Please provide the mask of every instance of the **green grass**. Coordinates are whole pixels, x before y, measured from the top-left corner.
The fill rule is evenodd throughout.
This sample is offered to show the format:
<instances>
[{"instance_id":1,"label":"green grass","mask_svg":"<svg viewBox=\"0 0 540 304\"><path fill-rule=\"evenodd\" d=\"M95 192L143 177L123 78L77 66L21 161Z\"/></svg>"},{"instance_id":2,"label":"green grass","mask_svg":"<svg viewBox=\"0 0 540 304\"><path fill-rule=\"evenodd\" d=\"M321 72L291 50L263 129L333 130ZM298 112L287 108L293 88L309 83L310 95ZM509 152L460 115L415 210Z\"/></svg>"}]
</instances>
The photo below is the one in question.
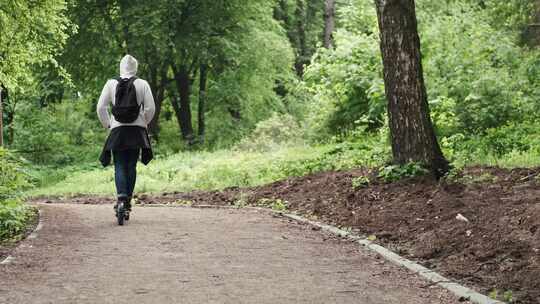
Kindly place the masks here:
<instances>
[{"instance_id":1,"label":"green grass","mask_svg":"<svg viewBox=\"0 0 540 304\"><path fill-rule=\"evenodd\" d=\"M486 157L476 160L470 164L493 166L505 168L527 168L538 167L540 164L540 154L528 152L512 152L508 154L501 157L490 155L486 155Z\"/></svg>"},{"instance_id":2,"label":"green grass","mask_svg":"<svg viewBox=\"0 0 540 304\"><path fill-rule=\"evenodd\" d=\"M502 155L497 155L489 152L485 153L478 152L469 154L461 153L452 163L457 167L474 166L476 165L497 167L510 169L515 168L531 168L540 166L540 152L534 151L515 151Z\"/></svg>"},{"instance_id":3,"label":"green grass","mask_svg":"<svg viewBox=\"0 0 540 304\"><path fill-rule=\"evenodd\" d=\"M234 150L221 150L213 152L183 152L168 156L158 157L146 167L138 163L137 193L154 193L178 191L207 190L218 190L233 186L246 187L266 184L292 176L300 176L315 172L331 170L343 170L359 167L381 167L390 157L389 148L375 139L365 138L362 142L335 144L315 147L309 146L283 147L276 150L264 152L253 152ZM36 182L37 187L24 194L28 196L72 196L84 194L113 195L115 190L113 170L112 166L105 169L99 167L96 163L78 167L58 168L36 167L30 171ZM540 165L540 154L531 152L516 152L497 157L487 153L483 156L459 153L467 157L454 159L453 164L457 167L476 165L498 166L503 168L534 167Z\"/></svg>"},{"instance_id":4,"label":"green grass","mask_svg":"<svg viewBox=\"0 0 540 304\"><path fill-rule=\"evenodd\" d=\"M324 154L330 148L325 146L321 147L300 146L292 148L283 148L275 151L265 152L252 152L225 150L213 152L185 152L176 154L163 159L154 160L146 167L139 163L138 168L137 193L155 193L169 191L212 190L235 186L253 186L269 183L281 179L286 178L289 173L284 170L284 164L313 160ZM113 168L109 167L105 169L93 169L70 172L64 180L57 180L57 175L52 175L53 182L47 180L46 172L35 174L41 177L40 185L45 185L25 193L29 196L40 196L44 195L61 196L71 196L79 194L94 194L109 195L114 193L114 181Z\"/></svg>"}]
</instances>

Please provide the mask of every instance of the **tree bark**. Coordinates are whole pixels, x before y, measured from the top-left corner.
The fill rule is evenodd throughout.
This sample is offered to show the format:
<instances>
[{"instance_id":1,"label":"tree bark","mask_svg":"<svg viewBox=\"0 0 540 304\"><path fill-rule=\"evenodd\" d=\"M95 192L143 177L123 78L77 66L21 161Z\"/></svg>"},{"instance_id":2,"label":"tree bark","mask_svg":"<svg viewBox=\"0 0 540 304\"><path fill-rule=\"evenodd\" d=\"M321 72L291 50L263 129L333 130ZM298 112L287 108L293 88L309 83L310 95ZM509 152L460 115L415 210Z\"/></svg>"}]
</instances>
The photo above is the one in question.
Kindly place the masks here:
<instances>
[{"instance_id":1,"label":"tree bark","mask_svg":"<svg viewBox=\"0 0 540 304\"><path fill-rule=\"evenodd\" d=\"M302 78L304 73L304 65L309 62L307 47L306 42L306 15L305 0L296 0L297 4L296 6L295 13L297 36L297 52L298 52L295 64L295 69L298 76Z\"/></svg>"},{"instance_id":2,"label":"tree bark","mask_svg":"<svg viewBox=\"0 0 540 304\"><path fill-rule=\"evenodd\" d=\"M159 135L160 129L159 120L161 112L163 100L164 98L165 89L163 86L159 86L155 91L155 99L154 97L155 103L155 113L153 118L148 127L149 131L153 138L157 141L159 140Z\"/></svg>"},{"instance_id":3,"label":"tree bark","mask_svg":"<svg viewBox=\"0 0 540 304\"><path fill-rule=\"evenodd\" d=\"M421 61L420 42L418 34L414 0L375 0L380 31L381 48L384 70L385 89L388 102L388 111L393 157L394 163L403 164L410 162L419 162L424 164L433 172L436 177L440 177L448 171L449 165L443 155L436 138L430 115Z\"/></svg>"},{"instance_id":4,"label":"tree bark","mask_svg":"<svg viewBox=\"0 0 540 304\"><path fill-rule=\"evenodd\" d=\"M171 104L173 108L180 130L182 130L182 124L181 122L182 120L180 112L180 103L178 98L176 94L171 94L170 98ZM182 131L180 135L180 140L184 140Z\"/></svg>"},{"instance_id":5,"label":"tree bark","mask_svg":"<svg viewBox=\"0 0 540 304\"><path fill-rule=\"evenodd\" d=\"M159 133L160 131L159 120L161 112L163 100L164 100L165 88L167 79L166 78L166 67L159 68L162 72L158 71L158 67L154 65L154 66L150 71L150 75L149 80L153 93L155 104L155 114L152 120L149 124L148 128L150 133L154 139L159 140Z\"/></svg>"},{"instance_id":6,"label":"tree bark","mask_svg":"<svg viewBox=\"0 0 540 304\"><path fill-rule=\"evenodd\" d=\"M199 94L198 117L198 135L200 143L204 143L205 139L205 113L206 109L207 91L207 78L208 66L205 64L201 64L200 68L199 83Z\"/></svg>"},{"instance_id":7,"label":"tree bark","mask_svg":"<svg viewBox=\"0 0 540 304\"><path fill-rule=\"evenodd\" d=\"M191 105L190 101L191 87L191 79L189 69L184 65L180 65L178 70L174 69L175 79L179 95L179 107L174 111L178 110L177 115L178 120L182 136L183 139L188 141L191 144L193 140L193 135L194 133L192 123Z\"/></svg>"},{"instance_id":8,"label":"tree bark","mask_svg":"<svg viewBox=\"0 0 540 304\"><path fill-rule=\"evenodd\" d=\"M521 34L521 38L522 42L526 44L530 47L540 47L540 0L536 0L533 7L533 11L531 15L530 23L524 27Z\"/></svg>"},{"instance_id":9,"label":"tree bark","mask_svg":"<svg viewBox=\"0 0 540 304\"><path fill-rule=\"evenodd\" d=\"M324 19L325 23L324 32L324 39L323 44L325 48L329 49L333 47L333 35L335 28L335 0L325 0L325 8Z\"/></svg>"},{"instance_id":10,"label":"tree bark","mask_svg":"<svg viewBox=\"0 0 540 304\"><path fill-rule=\"evenodd\" d=\"M3 137L3 99L5 88L3 85L0 85L0 147L2 147L4 146Z\"/></svg>"}]
</instances>

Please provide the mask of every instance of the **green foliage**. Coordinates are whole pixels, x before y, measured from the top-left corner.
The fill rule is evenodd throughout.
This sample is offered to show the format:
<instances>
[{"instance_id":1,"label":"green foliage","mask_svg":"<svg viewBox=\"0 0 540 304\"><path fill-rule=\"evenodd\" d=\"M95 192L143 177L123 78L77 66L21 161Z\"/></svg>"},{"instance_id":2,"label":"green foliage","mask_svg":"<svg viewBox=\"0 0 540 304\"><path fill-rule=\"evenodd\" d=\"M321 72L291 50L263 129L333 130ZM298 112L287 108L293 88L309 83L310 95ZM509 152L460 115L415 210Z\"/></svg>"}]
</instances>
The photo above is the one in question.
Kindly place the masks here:
<instances>
[{"instance_id":1,"label":"green foliage","mask_svg":"<svg viewBox=\"0 0 540 304\"><path fill-rule=\"evenodd\" d=\"M538 159L537 138L540 130L537 126L540 94L540 72L538 50L521 49L516 38L517 28L494 22L493 12L506 13L510 16L524 16L527 1L512 3L497 0L485 1L485 8L474 1L443 1L424 0L416 2L422 46L423 64L431 112L439 138L449 158L460 165L490 159L490 162L508 159L508 164L531 163ZM316 54L306 72L305 80L301 85L306 93L312 97L306 121L309 127L306 132L313 140L324 141L334 136L349 138L359 137L375 129L384 128L385 100L376 16L372 1L364 0L354 0L341 6L339 15L342 25L335 34L336 48L332 50L320 49ZM504 22L517 23L513 17ZM366 132L356 132L360 129Z\"/></svg>"},{"instance_id":2,"label":"green foliage","mask_svg":"<svg viewBox=\"0 0 540 304\"><path fill-rule=\"evenodd\" d=\"M274 9L274 18L279 21L286 32L288 38L295 51L295 66L300 66L309 64L311 58L321 43L321 35L324 24L324 10L325 0L278 0Z\"/></svg>"},{"instance_id":3,"label":"green foliage","mask_svg":"<svg viewBox=\"0 0 540 304\"><path fill-rule=\"evenodd\" d=\"M34 209L23 204L16 200L0 200L0 241L10 240L12 238L20 236L24 231L29 220L36 214Z\"/></svg>"},{"instance_id":4,"label":"green foliage","mask_svg":"<svg viewBox=\"0 0 540 304\"><path fill-rule=\"evenodd\" d=\"M66 0L29 1L17 0L3 1L0 5L0 27L2 31L0 38L0 82L12 91L27 91L26 86L32 78L34 66L50 62L55 68L60 69L54 57L64 45L73 28L66 16Z\"/></svg>"},{"instance_id":5,"label":"green foliage","mask_svg":"<svg viewBox=\"0 0 540 304\"><path fill-rule=\"evenodd\" d=\"M235 186L256 186L286 178L288 173L283 171L285 167L284 163L316 158L328 148L324 147L302 147L292 147L266 152L253 152L226 150L220 150L212 152L183 152L167 156L162 156L155 160L147 167L139 166L138 171L137 191L155 193L165 191L214 190ZM44 186L27 193L31 195L69 195L81 193L105 194L114 192L114 179L113 168L104 169L87 168L73 171L68 173L66 178L55 183L43 182ZM48 174L42 177L48 179Z\"/></svg>"},{"instance_id":6,"label":"green foliage","mask_svg":"<svg viewBox=\"0 0 540 304\"><path fill-rule=\"evenodd\" d=\"M7 150L0 147L0 202L4 200L16 198L22 191L30 186L27 173L22 170L21 165L21 160L19 160Z\"/></svg>"},{"instance_id":7,"label":"green foliage","mask_svg":"<svg viewBox=\"0 0 540 304\"><path fill-rule=\"evenodd\" d=\"M260 199L257 203L258 206L268 207L275 211L287 211L288 207L288 202L281 199L276 199L262 198L264 199Z\"/></svg>"},{"instance_id":8,"label":"green foliage","mask_svg":"<svg viewBox=\"0 0 540 304\"><path fill-rule=\"evenodd\" d=\"M506 303L513 303L514 298L513 296L513 292L510 290L504 291L501 295L500 292L498 289L494 289L489 293L489 297L496 300L501 300L505 302Z\"/></svg>"},{"instance_id":9,"label":"green foliage","mask_svg":"<svg viewBox=\"0 0 540 304\"><path fill-rule=\"evenodd\" d=\"M30 185L28 176L21 168L22 162L7 150L0 147L0 241L7 240L17 236L22 232L26 226L27 222L33 214L33 210L19 201L19 198L23 190L27 189Z\"/></svg>"},{"instance_id":10,"label":"green foliage","mask_svg":"<svg viewBox=\"0 0 540 304\"><path fill-rule=\"evenodd\" d=\"M441 144L446 155L457 165L462 166L466 164L483 164L507 166L533 166L540 158L540 125L537 121L525 121L520 123L512 122L507 125L497 128L487 129L484 135L472 135L467 136L462 133L457 133L442 139Z\"/></svg>"},{"instance_id":11,"label":"green foliage","mask_svg":"<svg viewBox=\"0 0 540 304\"><path fill-rule=\"evenodd\" d=\"M407 178L415 177L425 175L430 172L422 164L413 162L411 162L404 165L390 165L379 168L379 172L378 177L382 179L387 182L392 182Z\"/></svg>"},{"instance_id":12,"label":"green foliage","mask_svg":"<svg viewBox=\"0 0 540 304\"><path fill-rule=\"evenodd\" d=\"M463 131L468 134L481 133L488 129L499 127L510 121L520 120L532 113L539 95L535 90L538 86L537 82L529 80L528 71L536 56L520 49L512 37L489 24L490 17L486 11L459 1L436 8L430 7L431 1L423 1L419 6L422 41L422 50L430 105L439 133L445 135Z\"/></svg>"},{"instance_id":13,"label":"green foliage","mask_svg":"<svg viewBox=\"0 0 540 304\"><path fill-rule=\"evenodd\" d=\"M379 165L388 160L389 156L388 146L379 142L376 137L372 138L365 137L363 142L345 142L333 145L319 156L315 158L284 162L281 166L280 170L285 177L292 176L302 176L323 171L334 171L345 170L360 167L370 167Z\"/></svg>"},{"instance_id":14,"label":"green foliage","mask_svg":"<svg viewBox=\"0 0 540 304\"><path fill-rule=\"evenodd\" d=\"M370 181L369 177L365 176L358 176L360 177L353 178L351 182L352 186L353 189L355 190L361 188L367 187L370 183Z\"/></svg>"},{"instance_id":15,"label":"green foliage","mask_svg":"<svg viewBox=\"0 0 540 304\"><path fill-rule=\"evenodd\" d=\"M320 49L306 71L305 82L307 89L314 97L310 122L316 133L315 137L323 137L339 134L343 135L352 131L360 125L366 125L370 128L380 127L383 123L383 115L385 111L384 87L380 72L382 68L376 28L376 19L371 19L374 23L360 31L352 26L339 30L335 33L336 49L332 50ZM351 16L347 15L351 10L374 11L364 2L356 1L357 2L341 12L350 18L361 18L356 15ZM370 17L374 17L373 13Z\"/></svg>"},{"instance_id":16,"label":"green foliage","mask_svg":"<svg viewBox=\"0 0 540 304\"><path fill-rule=\"evenodd\" d=\"M95 117L90 118L84 114L89 105L81 99L41 108L36 105L26 105L20 108L17 118L14 122L15 139L11 147L37 164L46 164L56 166L64 166L76 163L97 162L98 157L106 135L105 131L101 129Z\"/></svg>"},{"instance_id":17,"label":"green foliage","mask_svg":"<svg viewBox=\"0 0 540 304\"><path fill-rule=\"evenodd\" d=\"M345 170L358 167L379 166L389 159L389 150L386 144L381 145L379 139L375 137L371 138L365 137L362 142L347 142L339 144L323 146L312 146L284 147L270 151L254 151L222 150L211 152L183 152L167 156L160 156L147 167L140 166L137 188L138 192L186 191L196 190L216 190L234 186L239 187L255 186L265 184L292 176L301 176L327 170ZM50 174L42 174L38 175L45 179L37 182L41 187L28 193L30 195L69 195L85 193L94 194L114 193L114 177L112 167L105 170L88 167L80 170L71 169L67 173L65 179L51 180L51 175L56 174L54 169Z\"/></svg>"},{"instance_id":18,"label":"green foliage","mask_svg":"<svg viewBox=\"0 0 540 304\"><path fill-rule=\"evenodd\" d=\"M259 122L256 126L255 130L248 136L241 140L241 142L237 145L237 149L249 151L271 151L286 146L298 146L302 141L302 130L295 118L288 114L282 115L275 113L269 119Z\"/></svg>"},{"instance_id":19,"label":"green foliage","mask_svg":"<svg viewBox=\"0 0 540 304\"><path fill-rule=\"evenodd\" d=\"M292 67L294 60L293 52L283 30L272 17L274 1L161 0L150 2L134 2L127 5L120 1L108 2L98 6L91 2L75 1L69 11L71 16L80 27L79 32L70 39L62 59L72 75L76 88L85 98L96 99L104 82L118 73L117 68L120 55L128 52L140 60L139 76L149 81L155 96L157 91L165 91L163 103L164 124L162 140L171 152L193 148L181 143L178 126L171 123L173 97L179 95L179 89L174 81L179 69L187 69L192 86L197 85L198 77L197 68L203 63L209 67L206 112L206 133L205 144L199 147L215 150L230 147L251 131L259 121L267 119L274 112L285 113L289 107L285 105L282 97L277 94L275 88L289 82L293 76ZM193 124L198 115L195 102L199 92L193 87L190 91ZM109 30L109 35L102 34L104 28ZM96 44L108 47L95 48Z\"/></svg>"},{"instance_id":20,"label":"green foliage","mask_svg":"<svg viewBox=\"0 0 540 304\"><path fill-rule=\"evenodd\" d=\"M485 9L489 11L489 14L492 18L491 22L494 26L502 28L506 30L520 30L529 23L534 16L535 10L535 0L515 0L511 1L499 0L486 0L482 1Z\"/></svg>"}]
</instances>

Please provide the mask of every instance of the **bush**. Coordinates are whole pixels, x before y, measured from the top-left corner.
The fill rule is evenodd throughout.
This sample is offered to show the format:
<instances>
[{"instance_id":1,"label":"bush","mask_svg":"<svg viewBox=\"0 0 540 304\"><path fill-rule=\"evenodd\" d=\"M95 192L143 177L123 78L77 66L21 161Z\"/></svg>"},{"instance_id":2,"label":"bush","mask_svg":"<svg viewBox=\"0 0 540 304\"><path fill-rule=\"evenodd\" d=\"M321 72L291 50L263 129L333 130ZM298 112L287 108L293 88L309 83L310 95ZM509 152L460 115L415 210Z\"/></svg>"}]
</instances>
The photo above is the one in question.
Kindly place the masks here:
<instances>
[{"instance_id":1,"label":"bush","mask_svg":"<svg viewBox=\"0 0 540 304\"><path fill-rule=\"evenodd\" d=\"M302 142L302 133L301 128L295 118L288 114L281 115L276 113L274 113L269 119L259 122L256 126L255 130L247 137L242 140L237 146L237 149L249 151L269 151L288 146L295 146Z\"/></svg>"},{"instance_id":2,"label":"bush","mask_svg":"<svg viewBox=\"0 0 540 304\"><path fill-rule=\"evenodd\" d=\"M28 175L21 169L20 162L7 150L0 148L0 241L11 238L21 233L24 229L28 220L32 214L32 209L22 204L18 199L22 191L30 186L28 179Z\"/></svg>"},{"instance_id":3,"label":"bush","mask_svg":"<svg viewBox=\"0 0 540 304\"><path fill-rule=\"evenodd\" d=\"M281 163L279 166L284 177L295 176L301 176L324 171L345 170L360 167L368 167L380 165L389 159L389 148L387 144L378 137L368 137L366 134L362 142L344 142L333 145L321 155L315 158Z\"/></svg>"},{"instance_id":4,"label":"bush","mask_svg":"<svg viewBox=\"0 0 540 304\"><path fill-rule=\"evenodd\" d=\"M87 102L76 100L41 108L32 104L24 104L18 111L17 117L14 121L14 141L10 148L22 154L34 163L61 166L77 163L90 162L97 162L107 132L101 126L95 117L88 118L85 113L88 106Z\"/></svg>"},{"instance_id":5,"label":"bush","mask_svg":"<svg viewBox=\"0 0 540 304\"><path fill-rule=\"evenodd\" d=\"M21 234L25 230L27 223L32 217L34 213L32 208L23 204L17 200L9 200L5 201L0 201L0 241L8 240Z\"/></svg>"},{"instance_id":6,"label":"bush","mask_svg":"<svg viewBox=\"0 0 540 304\"><path fill-rule=\"evenodd\" d=\"M405 178L415 177L425 175L430 172L422 165L423 164L412 162L402 165L392 165L381 167L379 171L378 177L382 179L387 182L393 182Z\"/></svg>"},{"instance_id":7,"label":"bush","mask_svg":"<svg viewBox=\"0 0 540 304\"><path fill-rule=\"evenodd\" d=\"M501 127L488 129L484 134L472 136L467 136L462 133L458 133L442 138L441 142L445 155L456 165L460 166L468 164L481 164L500 165L506 164L513 166L532 166L540 154L540 123L533 121L525 121L520 123L513 122Z\"/></svg>"},{"instance_id":8,"label":"bush","mask_svg":"<svg viewBox=\"0 0 540 304\"><path fill-rule=\"evenodd\" d=\"M0 201L8 199L12 199L20 195L21 191L30 186L28 179L28 175L21 169L20 164L20 160L18 160L7 150L0 148Z\"/></svg>"}]
</instances>

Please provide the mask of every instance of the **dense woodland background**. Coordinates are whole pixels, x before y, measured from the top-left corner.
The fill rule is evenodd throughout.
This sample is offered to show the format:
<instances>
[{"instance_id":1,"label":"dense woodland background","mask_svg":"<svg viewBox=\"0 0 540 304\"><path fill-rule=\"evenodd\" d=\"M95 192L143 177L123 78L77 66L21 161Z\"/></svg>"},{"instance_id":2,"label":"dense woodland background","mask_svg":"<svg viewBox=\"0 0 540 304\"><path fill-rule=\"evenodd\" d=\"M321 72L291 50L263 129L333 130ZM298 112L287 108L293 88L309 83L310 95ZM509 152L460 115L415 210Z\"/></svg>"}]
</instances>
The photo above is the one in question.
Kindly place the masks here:
<instances>
[{"instance_id":1,"label":"dense woodland background","mask_svg":"<svg viewBox=\"0 0 540 304\"><path fill-rule=\"evenodd\" d=\"M152 86L159 111L150 128L161 155L188 150L212 150L230 148L250 136L259 124L278 123L277 130L293 125L298 134L288 134L289 139L301 139L310 143L324 143L349 140L360 141L385 128L385 102L376 14L372 1L351 0L347 1L300 0L260 1L133 1L21 1L9 0L0 6L2 32L0 76L4 103L4 135L6 146L36 164L63 165L94 162L105 133L100 128L94 113L95 103L106 80L117 75L119 57L128 52L141 61L140 76L148 80ZM476 155L502 155L532 152L536 139L540 68L537 48L538 17L536 1L434 1L417 1L417 7L428 96L438 137L451 158L457 155L474 160ZM336 24L333 35L324 35L331 22ZM335 5L335 14L329 13L327 5Z\"/></svg>"},{"instance_id":2,"label":"dense woodland background","mask_svg":"<svg viewBox=\"0 0 540 304\"><path fill-rule=\"evenodd\" d=\"M157 159L149 168L143 168L138 191L151 192L170 190L218 189L226 187L257 185L288 177L326 170L385 166L391 158L385 93L377 18L374 2L370 0L179 0L127 1L3 0L0 4L0 83L2 90L4 150L0 150L0 200L13 204L22 192L31 195L71 195L77 193L112 193L112 171L100 169L97 159L107 133L101 128L95 113L97 99L105 82L118 74L118 61L127 52L140 60L139 76L149 81L159 109L150 127ZM505 166L537 166L540 162L540 50L540 0L417 0L416 7L428 101L437 137L444 154L455 170L474 164ZM401 172L415 172L419 169L412 165Z\"/></svg>"}]
</instances>

